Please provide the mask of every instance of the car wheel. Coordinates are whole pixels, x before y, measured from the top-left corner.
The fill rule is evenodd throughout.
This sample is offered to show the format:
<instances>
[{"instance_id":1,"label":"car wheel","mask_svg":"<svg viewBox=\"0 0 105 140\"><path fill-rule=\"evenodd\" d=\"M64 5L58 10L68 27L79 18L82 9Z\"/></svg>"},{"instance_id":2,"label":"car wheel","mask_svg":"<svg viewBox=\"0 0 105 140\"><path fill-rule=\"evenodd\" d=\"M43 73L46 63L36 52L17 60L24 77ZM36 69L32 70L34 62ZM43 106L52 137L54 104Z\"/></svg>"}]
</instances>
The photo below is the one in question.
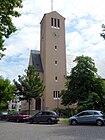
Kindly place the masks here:
<instances>
[{"instance_id":1,"label":"car wheel","mask_svg":"<svg viewBox=\"0 0 105 140\"><path fill-rule=\"evenodd\" d=\"M71 119L71 125L76 125L77 123L77 121L73 119L72 121Z\"/></svg>"},{"instance_id":2,"label":"car wheel","mask_svg":"<svg viewBox=\"0 0 105 140\"><path fill-rule=\"evenodd\" d=\"M19 123L21 121L18 119L16 119L16 122Z\"/></svg>"},{"instance_id":3,"label":"car wheel","mask_svg":"<svg viewBox=\"0 0 105 140\"><path fill-rule=\"evenodd\" d=\"M59 122L55 121L54 124L57 124Z\"/></svg>"},{"instance_id":4,"label":"car wheel","mask_svg":"<svg viewBox=\"0 0 105 140\"><path fill-rule=\"evenodd\" d=\"M9 121L9 118L5 119L8 121Z\"/></svg>"},{"instance_id":5,"label":"car wheel","mask_svg":"<svg viewBox=\"0 0 105 140\"><path fill-rule=\"evenodd\" d=\"M29 120L30 124L33 124L33 119L31 119Z\"/></svg>"},{"instance_id":6,"label":"car wheel","mask_svg":"<svg viewBox=\"0 0 105 140\"><path fill-rule=\"evenodd\" d=\"M97 120L96 122L97 126L102 126L103 125L103 121L101 120Z\"/></svg>"},{"instance_id":7,"label":"car wheel","mask_svg":"<svg viewBox=\"0 0 105 140\"><path fill-rule=\"evenodd\" d=\"M50 119L48 119L47 122L48 124L52 124L52 120Z\"/></svg>"}]
</instances>

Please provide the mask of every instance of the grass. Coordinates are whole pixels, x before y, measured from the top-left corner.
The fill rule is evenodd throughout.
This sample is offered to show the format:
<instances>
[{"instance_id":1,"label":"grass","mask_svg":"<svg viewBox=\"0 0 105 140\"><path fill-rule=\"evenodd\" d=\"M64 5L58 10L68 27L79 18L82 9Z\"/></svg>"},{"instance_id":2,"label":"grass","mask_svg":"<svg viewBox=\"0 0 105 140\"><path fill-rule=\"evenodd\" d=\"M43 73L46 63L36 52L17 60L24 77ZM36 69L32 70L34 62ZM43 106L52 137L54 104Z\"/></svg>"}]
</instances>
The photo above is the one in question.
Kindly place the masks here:
<instances>
[{"instance_id":1,"label":"grass","mask_svg":"<svg viewBox=\"0 0 105 140\"><path fill-rule=\"evenodd\" d=\"M61 118L60 117L59 124L69 124L68 119L69 118Z\"/></svg>"}]
</instances>

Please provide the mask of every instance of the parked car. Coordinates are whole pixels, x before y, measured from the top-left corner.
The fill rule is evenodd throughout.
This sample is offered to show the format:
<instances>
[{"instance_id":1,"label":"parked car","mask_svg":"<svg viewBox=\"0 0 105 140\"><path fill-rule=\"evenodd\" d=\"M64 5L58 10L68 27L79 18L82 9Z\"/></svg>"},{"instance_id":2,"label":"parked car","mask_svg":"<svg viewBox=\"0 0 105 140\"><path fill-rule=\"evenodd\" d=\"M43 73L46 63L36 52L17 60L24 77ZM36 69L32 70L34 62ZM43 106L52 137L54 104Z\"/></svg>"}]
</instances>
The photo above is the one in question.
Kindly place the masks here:
<instances>
[{"instance_id":1,"label":"parked car","mask_svg":"<svg viewBox=\"0 0 105 140\"><path fill-rule=\"evenodd\" d=\"M6 120L7 118L8 112L0 112L0 120Z\"/></svg>"},{"instance_id":2,"label":"parked car","mask_svg":"<svg viewBox=\"0 0 105 140\"><path fill-rule=\"evenodd\" d=\"M79 113L78 114L73 116L69 118L69 124L73 125L80 124L95 124L99 126L104 125L105 123L105 117L102 111L96 110L87 110L83 111Z\"/></svg>"},{"instance_id":3,"label":"parked car","mask_svg":"<svg viewBox=\"0 0 105 140\"><path fill-rule=\"evenodd\" d=\"M27 115L22 112L11 112L13 113L9 113L7 116L7 121L12 121L19 122L23 122L27 121L27 120L29 116L30 115Z\"/></svg>"},{"instance_id":4,"label":"parked car","mask_svg":"<svg viewBox=\"0 0 105 140\"><path fill-rule=\"evenodd\" d=\"M28 121L31 123L40 123L41 122L50 124L54 123L54 124L58 123L59 119L59 116L55 113L57 112L46 110L48 111L41 111L34 115L28 118Z\"/></svg>"}]
</instances>

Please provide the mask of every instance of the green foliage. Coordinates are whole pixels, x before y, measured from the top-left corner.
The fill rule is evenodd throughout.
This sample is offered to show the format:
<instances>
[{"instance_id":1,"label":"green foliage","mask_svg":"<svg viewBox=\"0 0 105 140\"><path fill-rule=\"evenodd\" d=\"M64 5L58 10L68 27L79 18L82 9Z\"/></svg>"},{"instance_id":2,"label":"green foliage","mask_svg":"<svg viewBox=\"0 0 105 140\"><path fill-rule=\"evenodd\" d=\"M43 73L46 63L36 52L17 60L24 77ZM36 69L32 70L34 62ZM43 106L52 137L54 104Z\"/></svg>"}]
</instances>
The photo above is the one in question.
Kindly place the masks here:
<instances>
[{"instance_id":1,"label":"green foliage","mask_svg":"<svg viewBox=\"0 0 105 140\"><path fill-rule=\"evenodd\" d=\"M4 79L4 78L0 76L0 107L4 107L7 106L7 101L11 101L10 100L14 99L14 94L15 86L13 84L12 85L8 79Z\"/></svg>"},{"instance_id":2,"label":"green foliage","mask_svg":"<svg viewBox=\"0 0 105 140\"><path fill-rule=\"evenodd\" d=\"M103 23L102 26L102 33L100 33L100 36L103 37L104 41L105 39L105 25Z\"/></svg>"},{"instance_id":3,"label":"green foliage","mask_svg":"<svg viewBox=\"0 0 105 140\"><path fill-rule=\"evenodd\" d=\"M65 118L69 117L73 115L73 110L70 108L66 108L64 109L61 108L53 110L58 113L57 114L59 115L59 117Z\"/></svg>"},{"instance_id":4,"label":"green foliage","mask_svg":"<svg viewBox=\"0 0 105 140\"><path fill-rule=\"evenodd\" d=\"M28 103L29 101L29 110L30 108L30 102L32 99L32 98L36 99L41 97L43 93L44 88L43 84L43 80L42 82L38 73L37 71L36 73L34 66L29 66L28 69L25 70L25 72L26 74L22 76L19 75L18 78L18 83L15 79L14 81L14 85L15 84L17 88L17 92L20 97L22 94L21 100L27 100Z\"/></svg>"},{"instance_id":5,"label":"green foliage","mask_svg":"<svg viewBox=\"0 0 105 140\"><path fill-rule=\"evenodd\" d=\"M3 45L4 41L4 39L9 37L12 33L16 31L16 27L14 25L12 21L12 17L19 17L20 15L21 14L17 11L15 10L18 8L22 8L22 0L0 0L0 51L1 49L0 55L0 59L5 55L2 53L5 49Z\"/></svg>"},{"instance_id":6,"label":"green foliage","mask_svg":"<svg viewBox=\"0 0 105 140\"><path fill-rule=\"evenodd\" d=\"M62 118L59 120L59 124L68 125L69 125L69 121L68 118Z\"/></svg>"},{"instance_id":7,"label":"green foliage","mask_svg":"<svg viewBox=\"0 0 105 140\"><path fill-rule=\"evenodd\" d=\"M101 78L97 75L97 69L95 68L95 64L91 58L92 57L82 56L78 56L80 57L75 57L77 58L73 61L77 63L77 64L73 69L72 67L71 73L72 74L67 77L67 81L65 85L66 89L61 92L62 102L65 106L66 105L74 103L78 103L78 105L82 105L84 106L83 108L93 109L100 109L104 108L104 104L105 88L105 84Z\"/></svg>"}]
</instances>

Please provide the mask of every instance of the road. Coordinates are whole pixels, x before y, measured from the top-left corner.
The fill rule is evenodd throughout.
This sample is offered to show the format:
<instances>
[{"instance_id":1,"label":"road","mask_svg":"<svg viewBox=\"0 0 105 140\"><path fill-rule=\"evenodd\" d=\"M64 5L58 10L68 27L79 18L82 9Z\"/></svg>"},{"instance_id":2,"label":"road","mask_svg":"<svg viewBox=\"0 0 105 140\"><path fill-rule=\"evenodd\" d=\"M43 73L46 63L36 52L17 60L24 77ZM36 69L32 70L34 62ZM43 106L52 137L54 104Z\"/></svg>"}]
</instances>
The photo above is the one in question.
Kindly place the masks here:
<instances>
[{"instance_id":1,"label":"road","mask_svg":"<svg viewBox=\"0 0 105 140\"><path fill-rule=\"evenodd\" d=\"M37 124L19 123L9 122L1 121L0 124L0 140L105 140L105 126L100 127L96 126L84 126L80 125L76 126L63 125L59 124L53 125L41 124Z\"/></svg>"}]
</instances>

